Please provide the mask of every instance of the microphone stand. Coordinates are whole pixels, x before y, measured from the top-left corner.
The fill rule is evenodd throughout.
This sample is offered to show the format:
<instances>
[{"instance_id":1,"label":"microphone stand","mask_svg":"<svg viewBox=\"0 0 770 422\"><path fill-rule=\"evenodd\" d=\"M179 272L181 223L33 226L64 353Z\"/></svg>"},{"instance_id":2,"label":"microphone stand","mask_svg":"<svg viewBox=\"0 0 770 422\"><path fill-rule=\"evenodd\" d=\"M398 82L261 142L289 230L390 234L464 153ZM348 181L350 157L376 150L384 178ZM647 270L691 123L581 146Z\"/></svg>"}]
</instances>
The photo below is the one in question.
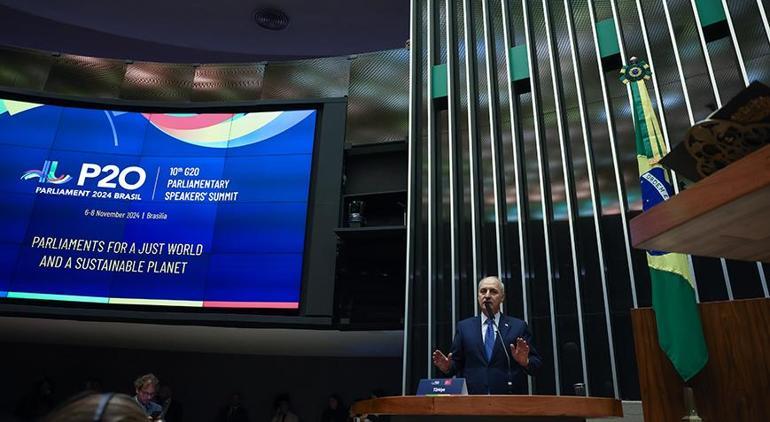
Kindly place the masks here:
<instances>
[{"instance_id":1,"label":"microphone stand","mask_svg":"<svg viewBox=\"0 0 770 422\"><path fill-rule=\"evenodd\" d=\"M489 303L485 303L484 306L487 311L487 315L491 320L497 336L503 348L507 363L508 375L508 379L507 383L508 389L508 394L513 394L512 376L511 363L511 357L509 356L509 352L505 343L502 338L502 336L498 326L492 313L491 305Z\"/></svg>"}]
</instances>

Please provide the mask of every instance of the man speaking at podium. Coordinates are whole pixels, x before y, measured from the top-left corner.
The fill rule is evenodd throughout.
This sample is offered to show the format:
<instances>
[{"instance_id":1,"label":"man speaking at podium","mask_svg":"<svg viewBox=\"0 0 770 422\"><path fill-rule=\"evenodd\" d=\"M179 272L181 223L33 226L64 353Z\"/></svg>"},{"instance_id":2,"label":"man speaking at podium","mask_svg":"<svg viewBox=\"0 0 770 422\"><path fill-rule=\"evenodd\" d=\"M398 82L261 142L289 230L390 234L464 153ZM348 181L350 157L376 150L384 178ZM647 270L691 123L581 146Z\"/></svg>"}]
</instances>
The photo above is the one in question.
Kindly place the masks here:
<instances>
[{"instance_id":1,"label":"man speaking at podium","mask_svg":"<svg viewBox=\"0 0 770 422\"><path fill-rule=\"evenodd\" d=\"M483 314L459 321L450 353L445 356L439 349L433 352L433 362L445 375L462 377L466 379L469 394L527 394L526 375L532 375L541 366L542 361L531 342L531 334L526 323L519 319L500 314L500 306L505 297L503 284L497 277L491 276L481 280L478 285L478 301Z\"/></svg>"}]
</instances>

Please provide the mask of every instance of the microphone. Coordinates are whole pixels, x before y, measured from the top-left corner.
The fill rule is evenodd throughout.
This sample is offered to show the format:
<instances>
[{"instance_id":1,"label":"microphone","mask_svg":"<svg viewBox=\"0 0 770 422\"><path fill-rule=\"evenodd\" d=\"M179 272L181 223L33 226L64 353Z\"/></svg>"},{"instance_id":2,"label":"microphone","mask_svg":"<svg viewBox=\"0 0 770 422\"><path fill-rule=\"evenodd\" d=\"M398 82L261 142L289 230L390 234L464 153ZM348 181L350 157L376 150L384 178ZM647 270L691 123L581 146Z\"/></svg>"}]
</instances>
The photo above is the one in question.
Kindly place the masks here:
<instances>
[{"instance_id":1,"label":"microphone","mask_svg":"<svg viewBox=\"0 0 770 422\"><path fill-rule=\"evenodd\" d=\"M508 348L503 340L495 319L495 315L492 311L492 305L488 302L484 302L484 307L487 313L488 318L491 320L498 339L499 339L502 346L507 363L508 375L508 380L507 382L509 395L513 393L511 365L511 358L509 354Z\"/></svg>"}]
</instances>

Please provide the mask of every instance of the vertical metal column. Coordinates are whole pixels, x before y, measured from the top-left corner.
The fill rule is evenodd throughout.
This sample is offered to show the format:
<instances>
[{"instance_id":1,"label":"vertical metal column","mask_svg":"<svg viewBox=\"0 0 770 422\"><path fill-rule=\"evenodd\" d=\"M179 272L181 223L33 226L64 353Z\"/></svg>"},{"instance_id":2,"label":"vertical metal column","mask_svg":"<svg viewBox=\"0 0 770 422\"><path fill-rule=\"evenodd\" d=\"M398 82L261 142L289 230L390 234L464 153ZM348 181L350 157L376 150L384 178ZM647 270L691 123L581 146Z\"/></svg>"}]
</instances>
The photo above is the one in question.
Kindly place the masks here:
<instances>
[{"instance_id":1,"label":"vertical metal column","mask_svg":"<svg viewBox=\"0 0 770 422\"><path fill-rule=\"evenodd\" d=\"M749 83L749 82L742 53L740 47L735 31L730 11L726 0L722 0L722 4L726 15L727 21L732 43L735 50L736 55L743 80L746 87Z\"/></svg>"},{"instance_id":2,"label":"vertical metal column","mask_svg":"<svg viewBox=\"0 0 770 422\"><path fill-rule=\"evenodd\" d=\"M451 271L451 333L455 332L458 319L457 302L458 265L457 258L458 249L457 244L457 214L458 200L456 180L456 175L458 171L457 165L456 138L457 133L456 121L457 117L455 75L457 71L456 48L454 26L454 8L451 0L447 0L446 10L446 30L447 60L447 93L448 137L450 212L450 243L451 255L450 259Z\"/></svg>"},{"instance_id":3,"label":"vertical metal column","mask_svg":"<svg viewBox=\"0 0 770 422\"><path fill-rule=\"evenodd\" d=\"M759 10L760 15L765 31L766 36L768 39L768 43L770 43L770 24L768 23L768 19L766 14L762 0L756 0L757 6Z\"/></svg>"},{"instance_id":4,"label":"vertical metal column","mask_svg":"<svg viewBox=\"0 0 770 422\"><path fill-rule=\"evenodd\" d=\"M591 147L591 137L588 125L589 120L583 90L583 80L582 71L578 62L577 38L573 22L573 15L570 0L563 0L571 50L571 57L576 80L576 89L580 114L581 128L586 158L593 216L594 230L596 238L602 288L605 322L608 338L608 345L614 393L615 398L620 398L619 393L612 327L611 322L611 313L609 305L607 281L600 222L601 205L597 193L597 184L594 166L593 153Z\"/></svg>"},{"instance_id":5,"label":"vertical metal column","mask_svg":"<svg viewBox=\"0 0 770 422\"><path fill-rule=\"evenodd\" d=\"M542 131L539 120L541 113L538 102L538 97L533 58L536 59L533 41L533 34L529 20L528 0L522 1L528 60L532 99L534 129L538 164L538 174L540 187L543 222L546 266L549 296L549 302L551 321L551 331L553 350L556 394L561 395L559 358L556 325L555 298L553 286L553 272L551 259L550 230L548 219L549 206L546 196L546 186L547 182L545 157L542 136Z\"/></svg>"},{"instance_id":6,"label":"vertical metal column","mask_svg":"<svg viewBox=\"0 0 770 422\"><path fill-rule=\"evenodd\" d=\"M706 65L716 102L718 107L721 107L722 103L721 97L719 93L708 48L705 39L705 37L695 1L696 0L690 0L693 14L695 19L697 29Z\"/></svg>"},{"instance_id":7,"label":"vertical metal column","mask_svg":"<svg viewBox=\"0 0 770 422\"><path fill-rule=\"evenodd\" d=\"M526 253L526 242L524 224L525 219L522 203L527 200L523 188L521 173L522 163L519 155L521 139L516 128L516 122L518 118L515 107L515 99L511 77L512 71L512 64L510 60L511 40L510 38L508 16L509 7L508 0L501 0L504 44L506 52L507 87L509 98L509 109L511 124L511 133L514 171L514 182L517 195L517 204L518 236L521 267L520 275L521 283L524 320L529 322L529 308L527 299L528 295L526 281L528 277L527 273L528 267Z\"/></svg>"},{"instance_id":8,"label":"vertical metal column","mask_svg":"<svg viewBox=\"0 0 770 422\"><path fill-rule=\"evenodd\" d=\"M627 217L626 202L623 181L618 161L618 156L615 135L615 129L610 108L609 96L607 92L606 82L602 66L596 27L596 19L592 0L588 0L588 6L592 32L597 60L598 73L600 80L605 111L612 157L621 217L623 229L624 243L628 268L629 280L632 296L632 301L634 308L638 307L636 291L634 269L631 258L629 231ZM623 41L619 39L619 44Z\"/></svg>"},{"instance_id":9,"label":"vertical metal column","mask_svg":"<svg viewBox=\"0 0 770 422\"><path fill-rule=\"evenodd\" d=\"M662 3L670 38L672 45L680 83L681 86L690 124L692 126L695 122L684 73L678 46L668 5L666 0L663 0Z\"/></svg>"},{"instance_id":10,"label":"vertical metal column","mask_svg":"<svg viewBox=\"0 0 770 422\"><path fill-rule=\"evenodd\" d=\"M563 116L564 108L562 101L562 89L558 78L559 70L557 66L558 58L554 41L552 36L551 13L548 0L542 0L545 24L546 39L548 47L550 69L555 106L559 142L567 208L571 257L573 269L573 278L576 295L575 296L580 343L583 381L587 395L590 395L590 387L588 381L588 372L586 356L585 338L580 280L580 268L577 255L577 242L575 224L575 206L573 202L574 197L571 170L568 160L570 160L566 144L568 135Z\"/></svg>"},{"instance_id":11,"label":"vertical metal column","mask_svg":"<svg viewBox=\"0 0 770 422\"><path fill-rule=\"evenodd\" d=\"M476 290L476 282L479 276L479 245L478 232L479 216L477 215L479 199L476 185L479 181L477 164L478 152L476 146L477 137L476 116L476 106L475 61L476 47L472 37L471 0L463 0L463 8L465 29L464 34L466 49L466 90L468 110L469 152L469 164L471 199L471 224L473 276L469 280L472 286L471 292ZM478 302L473 296L474 314L478 314Z\"/></svg>"},{"instance_id":12,"label":"vertical metal column","mask_svg":"<svg viewBox=\"0 0 770 422\"><path fill-rule=\"evenodd\" d=\"M412 283L411 276L413 271L412 242L412 228L414 224L414 170L415 149L418 142L418 121L416 116L417 110L417 64L419 59L417 51L419 47L417 22L419 10L418 5L419 0L410 0L410 7L409 90L409 101L408 124L409 129L408 144L408 176L406 242L405 289L404 325L402 363L402 396L407 394L408 363L409 357L408 350L409 342L409 324L411 320L411 314L410 300Z\"/></svg>"},{"instance_id":13,"label":"vertical metal column","mask_svg":"<svg viewBox=\"0 0 770 422\"><path fill-rule=\"evenodd\" d=\"M526 322L530 322L527 285L529 265L527 255L525 225L524 205L527 200L522 181L523 166L519 154L521 150L521 141L517 127L517 119L512 78L512 64L510 59L511 41L509 30L509 7L508 0L501 0L503 34L505 51L507 76L507 87L509 99L509 109L511 125L511 135L513 156L514 178L517 202L517 231L519 246L519 256L521 264L520 274L523 310L523 318ZM528 377L528 391L531 396L533 390L532 377Z\"/></svg>"},{"instance_id":14,"label":"vertical metal column","mask_svg":"<svg viewBox=\"0 0 770 422\"><path fill-rule=\"evenodd\" d=\"M500 214L501 208L499 190L500 183L498 179L499 174L498 170L499 144L498 140L499 136L497 128L498 115L496 96L496 81L492 78L495 78L492 68L492 56L494 52L492 42L491 25L489 21L489 0L482 0L485 53L485 65L487 81L487 90L489 110L488 112L490 129L490 139L492 159L493 187L494 192L495 214L496 253L497 271L498 277L503 280L502 251L502 245L501 232L503 224Z\"/></svg>"},{"instance_id":15,"label":"vertical metal column","mask_svg":"<svg viewBox=\"0 0 770 422\"><path fill-rule=\"evenodd\" d=\"M435 336L434 329L434 316L433 301L435 277L434 259L436 207L435 194L436 179L435 150L436 139L435 130L435 110L433 98L433 76L434 54L434 30L435 23L434 4L435 0L427 0L427 55L426 66L428 103L427 108L427 165L428 187L428 210L427 227L428 231L427 244L427 339L428 337L426 354L427 362L427 378L432 378L433 369L432 360L432 348Z\"/></svg>"},{"instance_id":16,"label":"vertical metal column","mask_svg":"<svg viewBox=\"0 0 770 422\"><path fill-rule=\"evenodd\" d=\"M764 272L762 263L758 262L757 261L757 265L759 273L764 296L766 298L770 297L770 293L768 292L768 288L766 278Z\"/></svg>"}]
</instances>

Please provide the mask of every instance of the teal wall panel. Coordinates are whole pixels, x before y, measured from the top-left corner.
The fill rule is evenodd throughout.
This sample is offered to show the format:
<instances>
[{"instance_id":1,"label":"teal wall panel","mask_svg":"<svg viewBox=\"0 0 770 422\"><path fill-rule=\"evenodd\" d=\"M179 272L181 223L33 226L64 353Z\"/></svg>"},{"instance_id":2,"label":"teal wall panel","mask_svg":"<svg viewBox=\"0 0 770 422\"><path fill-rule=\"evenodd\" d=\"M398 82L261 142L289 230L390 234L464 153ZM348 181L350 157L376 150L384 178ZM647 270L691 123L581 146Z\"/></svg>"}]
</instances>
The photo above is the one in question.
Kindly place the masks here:
<instances>
[{"instance_id":1,"label":"teal wall panel","mask_svg":"<svg viewBox=\"0 0 770 422\"><path fill-rule=\"evenodd\" d=\"M597 22L596 26L601 58L605 58L620 53L614 21L610 18Z\"/></svg>"},{"instance_id":2,"label":"teal wall panel","mask_svg":"<svg viewBox=\"0 0 770 422\"><path fill-rule=\"evenodd\" d=\"M511 61L510 77L512 81L518 81L527 79L530 77L529 72L529 65L526 47L525 45L518 45L510 48L509 53L510 63Z\"/></svg>"},{"instance_id":3,"label":"teal wall panel","mask_svg":"<svg viewBox=\"0 0 770 422\"><path fill-rule=\"evenodd\" d=\"M696 2L699 18L703 27L704 27L727 20L722 4L720 0L696 0Z\"/></svg>"},{"instance_id":4,"label":"teal wall panel","mask_svg":"<svg viewBox=\"0 0 770 422\"><path fill-rule=\"evenodd\" d=\"M440 64L438 65L434 65L432 71L432 91L431 95L433 99L447 97L447 68L446 64Z\"/></svg>"}]
</instances>

